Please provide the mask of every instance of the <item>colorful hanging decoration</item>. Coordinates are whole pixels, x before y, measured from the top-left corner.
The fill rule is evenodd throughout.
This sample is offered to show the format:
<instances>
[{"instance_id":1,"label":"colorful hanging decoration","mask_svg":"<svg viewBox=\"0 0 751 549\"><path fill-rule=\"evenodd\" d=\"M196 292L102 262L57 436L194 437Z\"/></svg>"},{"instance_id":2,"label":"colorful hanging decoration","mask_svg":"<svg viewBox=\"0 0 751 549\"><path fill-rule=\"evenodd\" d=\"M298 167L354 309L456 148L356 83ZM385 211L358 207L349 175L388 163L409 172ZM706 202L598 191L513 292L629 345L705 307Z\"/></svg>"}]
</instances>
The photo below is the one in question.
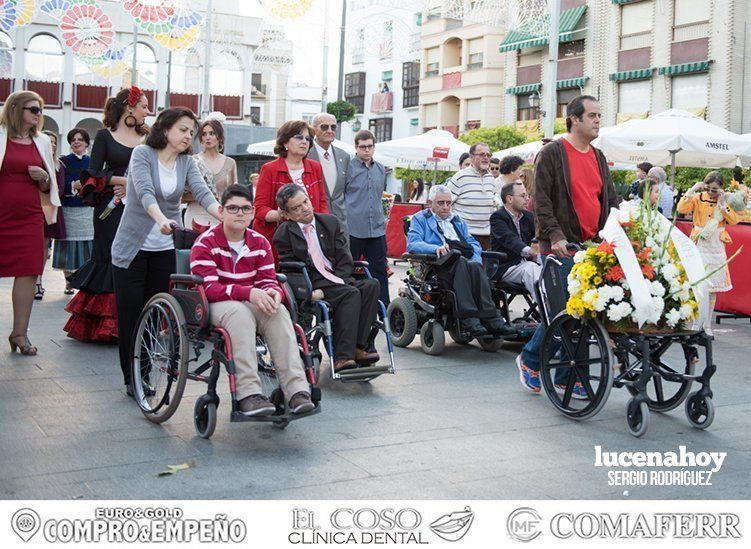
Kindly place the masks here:
<instances>
[{"instance_id":1,"label":"colorful hanging decoration","mask_svg":"<svg viewBox=\"0 0 751 549\"><path fill-rule=\"evenodd\" d=\"M312 0L260 0L261 4L266 11L282 19L293 20L303 15L309 11L312 5Z\"/></svg>"},{"instance_id":2,"label":"colorful hanging decoration","mask_svg":"<svg viewBox=\"0 0 751 549\"><path fill-rule=\"evenodd\" d=\"M62 16L59 26L64 42L75 53L81 56L92 57L102 55L109 49L114 40L114 31L112 21L97 4L75 3Z\"/></svg>"},{"instance_id":3,"label":"colorful hanging decoration","mask_svg":"<svg viewBox=\"0 0 751 549\"><path fill-rule=\"evenodd\" d=\"M70 0L46 0L39 5L39 10L44 13L45 13L54 19L58 21L62 18L63 14L68 11L72 3Z\"/></svg>"},{"instance_id":4,"label":"colorful hanging decoration","mask_svg":"<svg viewBox=\"0 0 751 549\"><path fill-rule=\"evenodd\" d=\"M15 3L10 0L0 0L0 28L6 32L12 29L16 24L16 8Z\"/></svg>"},{"instance_id":5,"label":"colorful hanging decoration","mask_svg":"<svg viewBox=\"0 0 751 549\"><path fill-rule=\"evenodd\" d=\"M187 28L181 28L177 27L173 28L168 32L154 35L154 39L161 45L171 50L176 51L187 49L194 44L199 32L199 27L195 26Z\"/></svg>"},{"instance_id":6,"label":"colorful hanging decoration","mask_svg":"<svg viewBox=\"0 0 751 549\"><path fill-rule=\"evenodd\" d=\"M150 34L154 34L168 32L172 27L170 20L174 17L175 13L172 1L166 0L124 0L123 5L124 9L132 16L139 27Z\"/></svg>"},{"instance_id":7,"label":"colorful hanging decoration","mask_svg":"<svg viewBox=\"0 0 751 549\"><path fill-rule=\"evenodd\" d=\"M122 4L126 12L131 15L138 26L153 36L158 43L171 50L180 50L189 48L195 41L205 18L197 8L195 0L124 0Z\"/></svg>"},{"instance_id":8,"label":"colorful hanging decoration","mask_svg":"<svg viewBox=\"0 0 751 549\"><path fill-rule=\"evenodd\" d=\"M32 22L37 10L37 0L15 0L16 12L16 26L24 26Z\"/></svg>"}]
</instances>

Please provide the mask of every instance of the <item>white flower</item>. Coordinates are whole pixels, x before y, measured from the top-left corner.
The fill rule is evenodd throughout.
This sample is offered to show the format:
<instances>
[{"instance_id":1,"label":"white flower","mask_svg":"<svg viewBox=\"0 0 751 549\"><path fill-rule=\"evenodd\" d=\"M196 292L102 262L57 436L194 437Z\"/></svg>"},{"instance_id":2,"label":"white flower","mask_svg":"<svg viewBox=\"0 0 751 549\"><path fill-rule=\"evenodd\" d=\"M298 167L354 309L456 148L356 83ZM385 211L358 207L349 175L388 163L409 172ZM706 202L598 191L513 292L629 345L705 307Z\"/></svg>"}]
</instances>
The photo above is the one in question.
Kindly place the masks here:
<instances>
[{"instance_id":1,"label":"white flower","mask_svg":"<svg viewBox=\"0 0 751 549\"><path fill-rule=\"evenodd\" d=\"M630 315L633 310L630 304L623 302L624 303L614 304L610 305L607 310L607 315L608 319L614 322L617 322Z\"/></svg>"},{"instance_id":2,"label":"white flower","mask_svg":"<svg viewBox=\"0 0 751 549\"><path fill-rule=\"evenodd\" d=\"M578 294L581 288L581 284L579 280L573 277L569 276L568 281L568 290L570 295Z\"/></svg>"},{"instance_id":3,"label":"white flower","mask_svg":"<svg viewBox=\"0 0 751 549\"><path fill-rule=\"evenodd\" d=\"M677 278L679 271L677 267L671 262L668 262L662 269L662 274L665 278L665 279L669 281Z\"/></svg>"},{"instance_id":4,"label":"white flower","mask_svg":"<svg viewBox=\"0 0 751 549\"><path fill-rule=\"evenodd\" d=\"M663 297L665 294L665 288L659 281L655 280L651 282L651 288L650 288L652 296Z\"/></svg>"},{"instance_id":5,"label":"white flower","mask_svg":"<svg viewBox=\"0 0 751 549\"><path fill-rule=\"evenodd\" d=\"M655 248L656 244L655 240L651 236L647 236L645 240L645 246L652 248Z\"/></svg>"},{"instance_id":6,"label":"white flower","mask_svg":"<svg viewBox=\"0 0 751 549\"><path fill-rule=\"evenodd\" d=\"M682 305L680 311L681 319L691 319L693 316L694 312L692 306L686 303Z\"/></svg>"},{"instance_id":7,"label":"white flower","mask_svg":"<svg viewBox=\"0 0 751 549\"><path fill-rule=\"evenodd\" d=\"M677 309L671 309L666 315L666 320L669 327L675 327L680 321L682 316L680 311Z\"/></svg>"},{"instance_id":8,"label":"white flower","mask_svg":"<svg viewBox=\"0 0 751 549\"><path fill-rule=\"evenodd\" d=\"M625 291L629 291L630 289L630 287L625 277L620 280L620 284Z\"/></svg>"},{"instance_id":9,"label":"white flower","mask_svg":"<svg viewBox=\"0 0 751 549\"><path fill-rule=\"evenodd\" d=\"M576 252L573 259L575 263L579 263L583 262L586 256L586 252L582 250Z\"/></svg>"},{"instance_id":10,"label":"white flower","mask_svg":"<svg viewBox=\"0 0 751 549\"><path fill-rule=\"evenodd\" d=\"M600 312L604 311L607 303L607 299L602 295L598 294L597 298L594 300L593 305L596 312Z\"/></svg>"}]
</instances>

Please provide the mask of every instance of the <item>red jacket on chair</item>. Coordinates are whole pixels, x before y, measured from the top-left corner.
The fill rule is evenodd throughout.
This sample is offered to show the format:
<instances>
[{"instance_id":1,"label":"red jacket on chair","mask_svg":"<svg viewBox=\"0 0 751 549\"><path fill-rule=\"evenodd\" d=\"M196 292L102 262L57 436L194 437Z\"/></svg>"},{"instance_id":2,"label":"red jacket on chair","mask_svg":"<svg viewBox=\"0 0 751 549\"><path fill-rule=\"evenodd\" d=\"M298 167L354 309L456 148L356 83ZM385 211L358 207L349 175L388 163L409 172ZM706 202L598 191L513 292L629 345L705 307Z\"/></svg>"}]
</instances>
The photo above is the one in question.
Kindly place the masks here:
<instances>
[{"instance_id":1,"label":"red jacket on chair","mask_svg":"<svg viewBox=\"0 0 751 549\"><path fill-rule=\"evenodd\" d=\"M278 209L276 202L276 193L284 185L293 182L284 158L280 157L275 160L267 163L262 166L257 184L254 204L255 212L252 226L254 230L264 236L269 242L273 242L273 236L279 224L266 222L265 218L269 211ZM303 158L304 170L302 179L315 213L329 213L321 165L312 159ZM272 247L275 262L279 262L276 250Z\"/></svg>"}]
</instances>

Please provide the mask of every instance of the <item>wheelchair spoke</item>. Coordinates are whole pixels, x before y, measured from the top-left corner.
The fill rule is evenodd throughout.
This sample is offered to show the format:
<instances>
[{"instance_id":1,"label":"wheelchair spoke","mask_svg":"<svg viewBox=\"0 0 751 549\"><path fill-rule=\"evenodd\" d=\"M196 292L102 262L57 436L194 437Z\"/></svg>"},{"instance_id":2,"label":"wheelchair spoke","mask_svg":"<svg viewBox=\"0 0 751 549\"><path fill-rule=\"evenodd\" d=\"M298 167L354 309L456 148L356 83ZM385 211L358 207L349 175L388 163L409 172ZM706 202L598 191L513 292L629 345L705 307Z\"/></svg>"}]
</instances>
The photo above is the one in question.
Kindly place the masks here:
<instances>
[{"instance_id":1,"label":"wheelchair spoke","mask_svg":"<svg viewBox=\"0 0 751 549\"><path fill-rule=\"evenodd\" d=\"M575 371L571 370L569 373L566 385L564 392L563 401L563 406L569 408L575 383Z\"/></svg>"},{"instance_id":2,"label":"wheelchair spoke","mask_svg":"<svg viewBox=\"0 0 751 549\"><path fill-rule=\"evenodd\" d=\"M665 401L662 380L660 376L656 375L652 377L655 389L656 400L658 403L662 403Z\"/></svg>"}]
</instances>

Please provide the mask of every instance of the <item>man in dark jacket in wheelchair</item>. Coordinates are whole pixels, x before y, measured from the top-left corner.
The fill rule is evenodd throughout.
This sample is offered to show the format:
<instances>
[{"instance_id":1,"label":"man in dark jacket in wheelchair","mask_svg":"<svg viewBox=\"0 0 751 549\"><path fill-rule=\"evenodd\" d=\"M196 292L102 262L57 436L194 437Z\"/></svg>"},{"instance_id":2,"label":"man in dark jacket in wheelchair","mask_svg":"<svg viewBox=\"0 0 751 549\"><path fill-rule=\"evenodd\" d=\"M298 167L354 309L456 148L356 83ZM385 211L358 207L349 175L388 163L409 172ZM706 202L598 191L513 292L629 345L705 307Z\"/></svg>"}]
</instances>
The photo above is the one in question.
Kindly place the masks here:
<instances>
[{"instance_id":1,"label":"man in dark jacket in wheelchair","mask_svg":"<svg viewBox=\"0 0 751 549\"><path fill-rule=\"evenodd\" d=\"M535 296L535 282L539 279L541 268L539 261L539 249L533 242L535 235L535 225L533 213L525 209L528 198L524 185L520 181L505 184L501 190L501 198L503 205L490 216L491 238L492 250L507 254L507 260L499 265L495 278L504 282L524 285L530 295Z\"/></svg>"},{"instance_id":2,"label":"man in dark jacket in wheelchair","mask_svg":"<svg viewBox=\"0 0 751 549\"><path fill-rule=\"evenodd\" d=\"M454 258L436 267L439 279L454 291L456 298L456 312L463 329L473 337L482 337L489 334L503 336L513 335L517 332L503 321L491 297L491 289L482 265L480 244L469 232L466 222L451 212L452 196L450 190L445 185L435 185L430 190L429 197L430 209L423 210L412 216L407 241L407 252L417 254L434 254L438 257L458 251Z\"/></svg>"},{"instance_id":3,"label":"man in dark jacket in wheelchair","mask_svg":"<svg viewBox=\"0 0 751 549\"><path fill-rule=\"evenodd\" d=\"M253 210L250 191L244 186L234 184L226 189L222 197L219 212L222 223L215 225L199 236L192 247L190 257L191 273L203 277L203 286L210 305L209 311L211 324L226 329L231 339L236 371L236 394L241 414L252 416L266 416L274 413L276 408L263 393L257 370L256 345L256 328L262 331L274 361L282 390L289 399L289 408L292 413L301 414L314 409L298 348L296 336L289 313L282 303L283 291L277 282L272 253L268 242L263 236L248 228L253 217Z\"/></svg>"},{"instance_id":4,"label":"man in dark jacket in wheelchair","mask_svg":"<svg viewBox=\"0 0 751 549\"><path fill-rule=\"evenodd\" d=\"M276 195L277 204L289 219L277 228L273 241L281 262L292 261L305 263L315 292L321 292L323 298L333 307L332 318L334 341L334 370L338 372L354 368L361 364L377 362L380 358L378 354L368 349L371 329L377 316L380 285L377 279L353 279L354 265L342 223L334 215L315 213L307 194L298 184L290 183L280 188Z\"/></svg>"}]
</instances>

